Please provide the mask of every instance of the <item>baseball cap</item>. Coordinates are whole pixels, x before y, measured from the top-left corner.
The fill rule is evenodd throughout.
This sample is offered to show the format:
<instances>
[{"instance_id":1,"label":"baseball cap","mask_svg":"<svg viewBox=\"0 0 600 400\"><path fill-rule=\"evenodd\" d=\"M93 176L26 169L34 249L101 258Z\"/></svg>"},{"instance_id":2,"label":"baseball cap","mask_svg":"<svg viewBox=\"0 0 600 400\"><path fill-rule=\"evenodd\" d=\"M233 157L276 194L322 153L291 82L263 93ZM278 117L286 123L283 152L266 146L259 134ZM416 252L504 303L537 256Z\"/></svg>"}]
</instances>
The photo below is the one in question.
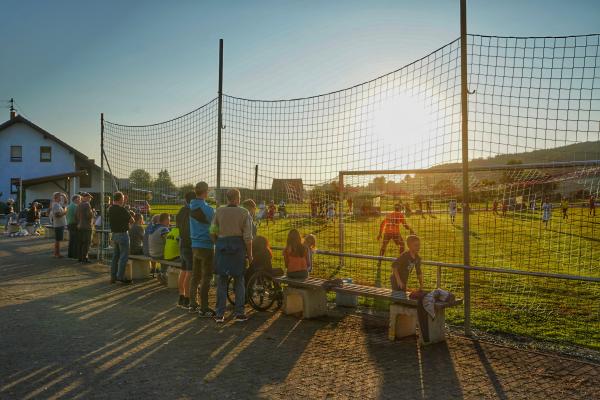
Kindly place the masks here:
<instances>
[{"instance_id":1,"label":"baseball cap","mask_svg":"<svg viewBox=\"0 0 600 400\"><path fill-rule=\"evenodd\" d=\"M208 184L206 182L200 181L202 182L198 182L195 186L195 191L203 192L207 192L209 188Z\"/></svg>"}]
</instances>

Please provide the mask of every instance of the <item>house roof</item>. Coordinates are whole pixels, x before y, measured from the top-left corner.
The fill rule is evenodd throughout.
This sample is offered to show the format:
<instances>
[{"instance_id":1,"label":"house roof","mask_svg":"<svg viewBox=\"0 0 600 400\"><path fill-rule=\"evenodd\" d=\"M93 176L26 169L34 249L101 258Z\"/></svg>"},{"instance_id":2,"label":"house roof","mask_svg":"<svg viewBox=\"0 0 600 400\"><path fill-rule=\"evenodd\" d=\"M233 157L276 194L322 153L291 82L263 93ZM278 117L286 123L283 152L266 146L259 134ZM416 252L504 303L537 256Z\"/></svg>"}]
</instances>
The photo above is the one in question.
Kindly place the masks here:
<instances>
[{"instance_id":1,"label":"house roof","mask_svg":"<svg viewBox=\"0 0 600 400\"><path fill-rule=\"evenodd\" d=\"M94 160L90 159L85 155L47 131L20 115L18 115L5 122L0 125L0 132L5 129L9 127L18 123L22 123L30 127L35 130L41 134L46 138L51 140L59 144L71 152L84 161L87 161L93 164Z\"/></svg>"},{"instance_id":2,"label":"house roof","mask_svg":"<svg viewBox=\"0 0 600 400\"><path fill-rule=\"evenodd\" d=\"M87 175L87 172L82 170L83 171L72 171L74 172L60 174L34 178L30 179L24 179L22 182L23 187L31 186L49 182L52 182L65 179L67 178L76 177Z\"/></svg>"}]
</instances>

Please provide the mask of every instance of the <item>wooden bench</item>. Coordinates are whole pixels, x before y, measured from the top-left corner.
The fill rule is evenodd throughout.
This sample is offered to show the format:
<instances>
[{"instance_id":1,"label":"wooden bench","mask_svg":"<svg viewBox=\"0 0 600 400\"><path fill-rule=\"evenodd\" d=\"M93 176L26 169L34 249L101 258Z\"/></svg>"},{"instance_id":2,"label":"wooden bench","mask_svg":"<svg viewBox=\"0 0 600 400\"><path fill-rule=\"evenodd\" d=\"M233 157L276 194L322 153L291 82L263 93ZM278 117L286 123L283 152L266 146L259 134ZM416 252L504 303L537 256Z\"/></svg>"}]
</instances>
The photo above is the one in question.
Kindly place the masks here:
<instances>
[{"instance_id":1,"label":"wooden bench","mask_svg":"<svg viewBox=\"0 0 600 400\"><path fill-rule=\"evenodd\" d=\"M294 279L283 276L274 279L278 282L287 285L284 290L283 313L288 314L302 313L304 318L313 318L325 315L327 311L327 303L326 292L333 292L342 294L373 298L390 301L388 338L392 340L415 335L418 322L417 307L419 302L401 293L394 292L390 289L345 283L341 286L331 286L327 280L318 278ZM445 309L462 304L462 300L457 300L451 303L441 302L435 302L435 319L428 314L428 323L429 343L445 341ZM423 344L423 335L419 335L419 341Z\"/></svg>"},{"instance_id":2,"label":"wooden bench","mask_svg":"<svg viewBox=\"0 0 600 400\"><path fill-rule=\"evenodd\" d=\"M167 287L172 288L178 288L178 279L179 271L175 271L181 268L181 262L178 260L158 260L142 255L129 255L129 259L126 267L125 276L126 279L146 279L150 277L151 271L151 262L154 262L158 264L169 266L167 273Z\"/></svg>"}]
</instances>

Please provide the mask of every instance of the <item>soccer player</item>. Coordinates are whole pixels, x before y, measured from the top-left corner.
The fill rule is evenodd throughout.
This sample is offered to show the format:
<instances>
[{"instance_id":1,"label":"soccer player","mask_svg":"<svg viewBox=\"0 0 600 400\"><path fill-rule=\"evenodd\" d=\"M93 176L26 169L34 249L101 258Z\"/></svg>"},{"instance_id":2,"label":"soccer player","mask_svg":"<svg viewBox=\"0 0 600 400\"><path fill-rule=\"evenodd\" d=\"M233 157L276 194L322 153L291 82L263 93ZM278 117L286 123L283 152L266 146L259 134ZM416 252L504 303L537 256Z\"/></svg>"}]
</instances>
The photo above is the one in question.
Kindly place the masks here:
<instances>
[{"instance_id":1,"label":"soccer player","mask_svg":"<svg viewBox=\"0 0 600 400\"><path fill-rule=\"evenodd\" d=\"M449 213L452 224L454 224L457 211L457 201L455 200L450 200L449 205Z\"/></svg>"},{"instance_id":2,"label":"soccer player","mask_svg":"<svg viewBox=\"0 0 600 400\"><path fill-rule=\"evenodd\" d=\"M498 201L496 198L493 202L493 209L492 209L494 214L497 215L498 215Z\"/></svg>"},{"instance_id":3,"label":"soccer player","mask_svg":"<svg viewBox=\"0 0 600 400\"><path fill-rule=\"evenodd\" d=\"M567 198L568 197L563 197L561 201L562 217L564 219L568 219L568 214L569 202Z\"/></svg>"},{"instance_id":4,"label":"soccer player","mask_svg":"<svg viewBox=\"0 0 600 400\"><path fill-rule=\"evenodd\" d=\"M596 213L595 209L596 211L595 199L594 195L590 195L589 202L589 215L591 215L595 217Z\"/></svg>"},{"instance_id":5,"label":"soccer player","mask_svg":"<svg viewBox=\"0 0 600 400\"><path fill-rule=\"evenodd\" d=\"M551 219L552 205L547 197L546 197L543 202L541 207L543 212L542 219L547 229L549 221Z\"/></svg>"},{"instance_id":6,"label":"soccer player","mask_svg":"<svg viewBox=\"0 0 600 400\"><path fill-rule=\"evenodd\" d=\"M394 242L399 248L399 253L401 254L405 251L404 241L400 233L400 225L404 226L410 233L414 235L414 231L412 229L406 222L405 217L401 210L401 204L397 203L394 207L394 211L386 216L380 225L379 234L376 240L381 240L383 236L382 244L380 250L380 256L384 256L390 240ZM377 265L381 266L381 259Z\"/></svg>"}]
</instances>

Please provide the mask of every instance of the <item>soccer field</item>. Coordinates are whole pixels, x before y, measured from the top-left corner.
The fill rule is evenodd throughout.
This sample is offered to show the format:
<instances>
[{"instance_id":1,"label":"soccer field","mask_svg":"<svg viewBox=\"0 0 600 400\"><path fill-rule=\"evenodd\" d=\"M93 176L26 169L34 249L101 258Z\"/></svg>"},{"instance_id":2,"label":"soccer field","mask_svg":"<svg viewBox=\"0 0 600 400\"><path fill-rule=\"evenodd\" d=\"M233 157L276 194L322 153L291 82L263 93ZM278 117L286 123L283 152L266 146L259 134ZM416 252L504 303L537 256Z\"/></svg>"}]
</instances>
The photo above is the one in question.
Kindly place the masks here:
<instances>
[{"instance_id":1,"label":"soccer field","mask_svg":"<svg viewBox=\"0 0 600 400\"><path fill-rule=\"evenodd\" d=\"M472 325L487 332L516 334L566 344L573 344L600 349L600 284L591 282L579 282L556 279L471 271ZM504 216L488 211L476 211L471 214L471 264L477 266L585 276L598 276L598 261L600 257L600 217L589 217L587 208L569 209L569 218L564 220L557 207L547 228L542 224L541 213L529 211L516 212L510 211ZM412 214L405 220L422 239L422 259L429 261L462 264L463 245L462 216L459 212L453 225L445 209L439 208L429 215ZM296 228L304 235L311 233L317 237L317 248L323 250L338 251L340 247L338 218L329 221L306 216L308 205L288 205L289 218L276 220L268 224L263 220L258 228L259 235L267 236L272 246L284 246L289 229ZM338 256L316 255L313 275L328 278L334 277L351 278L358 283L389 287L390 263L384 261L379 269L377 261L347 258L341 268ZM348 214L344 220L344 252L378 256L380 244L377 238L381 217L358 218ZM463 270L441 267L441 287L449 290L461 297L463 293ZM434 289L439 268L432 266L424 266L426 289ZM463 323L462 308L455 308L448 311L448 322L455 324ZM164 212L175 214L180 206L165 206L153 205L153 213ZM393 257L398 255L398 247L390 242L385 256ZM284 264L279 251L275 251L275 265ZM409 286L416 287L416 279L413 273ZM386 304L374 304L368 304L384 308Z\"/></svg>"}]
</instances>

